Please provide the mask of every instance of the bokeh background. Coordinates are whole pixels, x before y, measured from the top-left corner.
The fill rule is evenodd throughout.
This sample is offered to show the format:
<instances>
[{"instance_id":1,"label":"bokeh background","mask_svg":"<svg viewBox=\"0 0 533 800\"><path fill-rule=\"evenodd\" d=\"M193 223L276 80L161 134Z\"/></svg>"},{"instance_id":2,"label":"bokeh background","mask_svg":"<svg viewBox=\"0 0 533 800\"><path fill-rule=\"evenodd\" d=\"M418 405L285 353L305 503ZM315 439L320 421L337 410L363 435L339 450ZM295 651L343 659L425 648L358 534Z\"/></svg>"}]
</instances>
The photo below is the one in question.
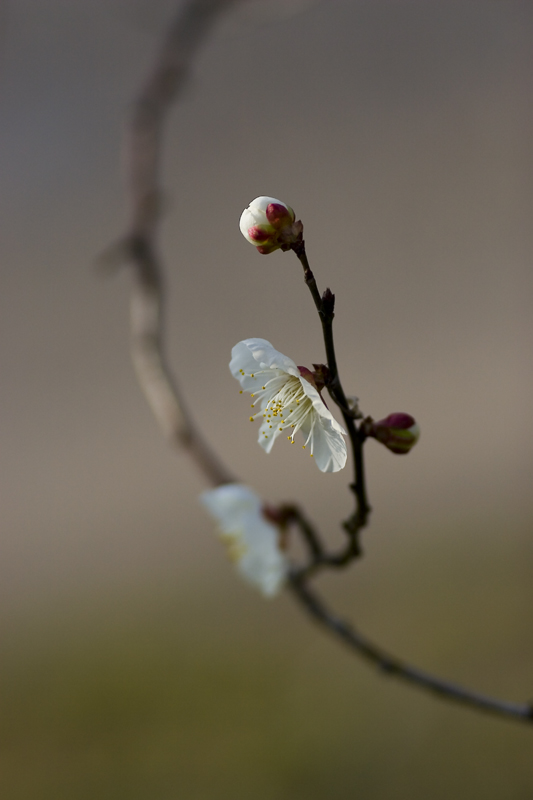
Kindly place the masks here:
<instances>
[{"instance_id":1,"label":"bokeh background","mask_svg":"<svg viewBox=\"0 0 533 800\"><path fill-rule=\"evenodd\" d=\"M255 195L270 194L290 203L305 223L308 253L320 286L337 292L336 336L343 384L375 418L399 409L414 414L424 430L418 447L404 460L369 442L367 456L372 521L364 536L365 558L345 574L320 579L320 588L340 611L383 645L428 670L510 700L533 698L532 377L531 95L533 7L528 0L336 0L321 2L246 2L225 15L203 46L167 131L163 179L167 198L161 244L168 275L168 349L198 423L233 469L272 502L295 498L317 520L331 544L340 543L339 521L350 513L349 474L321 475L300 449L278 444L268 458L258 449L245 402L227 369L231 347L243 337L262 336L303 365L323 359L320 327L293 254L258 255L237 232L240 211ZM3 4L0 73L2 326L1 705L0 789L3 799L136 800L377 798L530 800L533 790L533 741L530 729L451 706L375 674L308 620L286 595L268 603L237 579L196 497L206 486L191 464L164 443L134 379L128 356L128 269L104 279L94 260L124 229L126 218L119 154L124 113L149 68L175 4L169 0L19 0Z\"/></svg>"}]
</instances>

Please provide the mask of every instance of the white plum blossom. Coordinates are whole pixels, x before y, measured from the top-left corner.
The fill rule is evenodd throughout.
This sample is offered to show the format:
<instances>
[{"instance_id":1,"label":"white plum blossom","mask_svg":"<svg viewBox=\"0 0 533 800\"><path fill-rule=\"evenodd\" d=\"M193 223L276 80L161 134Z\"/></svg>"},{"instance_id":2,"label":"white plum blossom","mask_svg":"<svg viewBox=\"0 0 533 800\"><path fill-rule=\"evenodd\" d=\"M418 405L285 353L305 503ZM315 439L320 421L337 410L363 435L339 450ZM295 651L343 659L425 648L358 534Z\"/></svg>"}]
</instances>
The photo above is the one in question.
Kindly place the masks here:
<instances>
[{"instance_id":1,"label":"white plum blossom","mask_svg":"<svg viewBox=\"0 0 533 800\"><path fill-rule=\"evenodd\" d=\"M261 254L268 254L278 249L287 250L298 240L303 229L301 222L295 222L295 212L284 203L274 198L266 196L260 196L251 202L249 206L242 212L239 225L241 232L248 242L254 245Z\"/></svg>"},{"instance_id":2,"label":"white plum blossom","mask_svg":"<svg viewBox=\"0 0 533 800\"><path fill-rule=\"evenodd\" d=\"M286 580L289 568L289 561L280 546L280 528L265 518L261 498L250 488L242 484L226 484L213 490L204 492L200 498L203 504L218 523L221 538L227 546L231 560L235 562L239 572L248 582L254 585L266 596L273 596L279 592Z\"/></svg>"},{"instance_id":3,"label":"white plum blossom","mask_svg":"<svg viewBox=\"0 0 533 800\"><path fill-rule=\"evenodd\" d=\"M261 419L258 442L267 453L271 451L274 441L284 430L289 432L287 439L293 444L295 435L300 429L305 438L304 445L322 472L337 472L346 465L347 451L344 437L346 433L327 408L315 384L312 373L304 367L298 367L293 360L275 350L271 343L263 339L252 338L240 342L233 348L230 369L232 374L240 383L243 390L251 393L253 409L259 406L259 410L249 420Z\"/></svg>"}]
</instances>

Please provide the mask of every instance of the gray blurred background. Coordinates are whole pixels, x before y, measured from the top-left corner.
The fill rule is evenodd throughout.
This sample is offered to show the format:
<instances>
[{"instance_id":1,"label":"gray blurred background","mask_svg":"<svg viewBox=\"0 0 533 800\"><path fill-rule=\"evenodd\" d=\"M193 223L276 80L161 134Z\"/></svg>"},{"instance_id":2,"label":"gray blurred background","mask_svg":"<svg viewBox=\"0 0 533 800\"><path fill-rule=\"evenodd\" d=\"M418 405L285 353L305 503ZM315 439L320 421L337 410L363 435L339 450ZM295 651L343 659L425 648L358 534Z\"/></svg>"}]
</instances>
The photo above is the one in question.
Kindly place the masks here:
<instances>
[{"instance_id":1,"label":"gray blurred background","mask_svg":"<svg viewBox=\"0 0 533 800\"><path fill-rule=\"evenodd\" d=\"M444 676L517 702L533 697L532 370L531 354L532 7L529 1L331 0L327 2L253 0L230 11L207 39L167 130L163 181L167 197L161 244L168 275L168 345L171 359L199 425L234 470L271 502L295 498L317 519L332 545L341 541L338 522L350 512L349 472L323 476L301 450L278 444L269 457L260 452L245 402L227 368L232 345L249 336L264 337L301 365L323 360L320 326L293 254L258 255L238 233L238 215L253 197L267 193L290 203L304 223L308 254L321 290L328 285L337 295L336 337L343 384L374 417L408 410L422 425L421 443L403 460L370 441L367 450L369 493L374 512L364 539L365 558L345 574L321 579L320 587L337 608L388 649ZM268 603L237 579L196 497L206 486L189 462L165 445L137 386L128 356L128 270L104 279L94 259L123 232L126 220L119 152L124 113L149 68L176 4L167 0L19 0L3 4L0 71L1 211L2 532L0 569L2 689L0 784L3 798L174 800L366 798L529 800L533 792L532 731L453 707L382 678L309 623L287 596Z\"/></svg>"}]
</instances>

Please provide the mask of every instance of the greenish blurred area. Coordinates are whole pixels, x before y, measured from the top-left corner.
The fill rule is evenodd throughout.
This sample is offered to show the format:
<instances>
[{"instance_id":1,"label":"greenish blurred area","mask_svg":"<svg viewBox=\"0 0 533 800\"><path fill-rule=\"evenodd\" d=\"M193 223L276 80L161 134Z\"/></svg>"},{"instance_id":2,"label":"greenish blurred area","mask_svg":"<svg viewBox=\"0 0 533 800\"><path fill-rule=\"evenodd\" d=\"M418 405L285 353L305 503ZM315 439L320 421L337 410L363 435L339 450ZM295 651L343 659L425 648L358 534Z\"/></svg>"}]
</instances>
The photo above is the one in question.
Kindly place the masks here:
<instances>
[{"instance_id":1,"label":"greenish blurred area","mask_svg":"<svg viewBox=\"0 0 533 800\"><path fill-rule=\"evenodd\" d=\"M321 798L400 798L530 800L533 783L533 729L451 705L376 674L333 639L315 628L286 595L270 603L239 582L221 555L220 572L209 588L201 583L195 592L167 584L131 586L98 596L66 595L33 613L4 624L1 638L2 684L0 796L5 800L110 799L152 800L256 798L260 800L311 800ZM396 548L395 559L372 558L372 538L367 534L368 556L343 579L323 581L323 589L346 615L360 621L363 631L418 665L486 692L521 702L533 693L533 638L526 610L532 606L533 588L524 559L531 561L531 544L516 538L510 548L503 536L484 547L481 534L456 547L433 542L433 560L408 545ZM509 586L508 574L517 576Z\"/></svg>"}]
</instances>

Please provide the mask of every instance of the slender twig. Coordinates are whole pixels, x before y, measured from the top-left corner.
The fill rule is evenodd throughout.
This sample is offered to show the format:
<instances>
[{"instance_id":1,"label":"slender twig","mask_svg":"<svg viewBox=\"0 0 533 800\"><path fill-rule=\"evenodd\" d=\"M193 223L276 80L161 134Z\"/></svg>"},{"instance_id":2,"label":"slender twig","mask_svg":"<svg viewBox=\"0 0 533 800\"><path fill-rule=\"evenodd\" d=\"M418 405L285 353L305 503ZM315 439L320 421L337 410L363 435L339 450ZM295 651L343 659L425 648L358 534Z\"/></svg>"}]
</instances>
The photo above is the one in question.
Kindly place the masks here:
<instances>
[{"instance_id":1,"label":"slender twig","mask_svg":"<svg viewBox=\"0 0 533 800\"><path fill-rule=\"evenodd\" d=\"M308 583L293 574L289 584L294 595L313 618L345 642L349 647L386 674L395 677L448 700L463 704L480 711L511 718L529 724L533 724L533 704L520 704L503 701L469 690L457 684L443 680L401 661L382 650L354 629L351 625L330 612L315 592L310 589Z\"/></svg>"},{"instance_id":2,"label":"slender twig","mask_svg":"<svg viewBox=\"0 0 533 800\"><path fill-rule=\"evenodd\" d=\"M292 248L303 266L304 280L310 291L321 322L326 353L327 364L330 375L327 389L341 411L351 443L354 469L354 481L351 487L355 497L356 505L354 513L345 521L343 525L349 537L349 543L340 560L328 561L333 566L347 564L362 553L359 541L359 533L368 523L368 517L371 510L367 496L363 452L363 445L366 435L362 428L357 426L353 415L349 410L349 404L340 379L336 356L333 333L333 325L335 297L328 288L321 297L308 260L304 241L302 237Z\"/></svg>"},{"instance_id":3,"label":"slender twig","mask_svg":"<svg viewBox=\"0 0 533 800\"><path fill-rule=\"evenodd\" d=\"M283 505L278 510L278 516L282 519L284 524L294 524L300 532L307 547L309 558L308 563L294 568L294 574L300 580L307 579L316 574L321 569L326 567L337 568L346 567L354 558L352 539L337 553L327 552L318 533L313 525L304 514L300 508L294 505Z\"/></svg>"},{"instance_id":4,"label":"slender twig","mask_svg":"<svg viewBox=\"0 0 533 800\"><path fill-rule=\"evenodd\" d=\"M308 550L310 558L310 565L313 566L323 562L323 560L327 557L319 535L312 524L298 507L294 505L284 505L279 508L279 514L285 525L293 523L298 526ZM302 567L299 574L301 574L308 569Z\"/></svg>"}]
</instances>

